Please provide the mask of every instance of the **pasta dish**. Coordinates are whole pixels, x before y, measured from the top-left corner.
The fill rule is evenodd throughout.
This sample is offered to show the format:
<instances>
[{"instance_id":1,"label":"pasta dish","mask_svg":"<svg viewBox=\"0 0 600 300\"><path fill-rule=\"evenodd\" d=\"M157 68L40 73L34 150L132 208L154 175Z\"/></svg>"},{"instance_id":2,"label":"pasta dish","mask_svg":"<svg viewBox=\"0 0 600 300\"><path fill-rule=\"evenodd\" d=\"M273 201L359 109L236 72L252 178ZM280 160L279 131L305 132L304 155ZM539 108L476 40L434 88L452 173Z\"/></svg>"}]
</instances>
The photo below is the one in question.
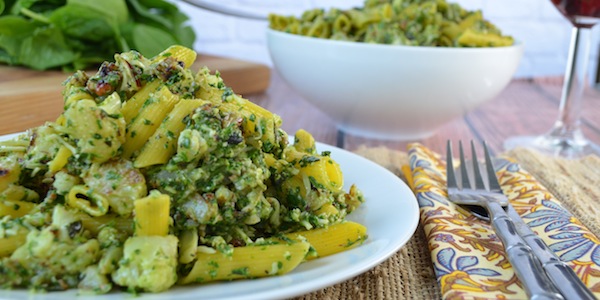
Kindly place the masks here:
<instances>
[{"instance_id":1,"label":"pasta dish","mask_svg":"<svg viewBox=\"0 0 600 300\"><path fill-rule=\"evenodd\" d=\"M366 227L344 219L364 201L361 192L353 185L345 192L340 167L328 152L317 152L314 139L307 131L298 130L291 145L277 115L235 94L218 75L204 68L194 74L189 68L197 57L193 50L179 46L172 46L153 58L146 58L134 51L117 54L114 62L105 62L93 76L79 70L64 82L64 110L57 120L32 129L14 139L0 143L0 287L45 290L79 289L101 294L119 288L134 292L162 292L175 285L278 275L289 272L304 261L333 254L359 245L367 238Z\"/></svg>"},{"instance_id":2,"label":"pasta dish","mask_svg":"<svg viewBox=\"0 0 600 300\"><path fill-rule=\"evenodd\" d=\"M514 41L512 37L504 35L496 26L483 18L481 11L467 11L457 4L449 3L445 0L365 0L364 6L345 10L334 8L326 11L320 8L305 11L300 17L269 14L270 29L305 36L345 41L386 44L417 46L448 47L496 47L513 45Z\"/></svg>"}]
</instances>

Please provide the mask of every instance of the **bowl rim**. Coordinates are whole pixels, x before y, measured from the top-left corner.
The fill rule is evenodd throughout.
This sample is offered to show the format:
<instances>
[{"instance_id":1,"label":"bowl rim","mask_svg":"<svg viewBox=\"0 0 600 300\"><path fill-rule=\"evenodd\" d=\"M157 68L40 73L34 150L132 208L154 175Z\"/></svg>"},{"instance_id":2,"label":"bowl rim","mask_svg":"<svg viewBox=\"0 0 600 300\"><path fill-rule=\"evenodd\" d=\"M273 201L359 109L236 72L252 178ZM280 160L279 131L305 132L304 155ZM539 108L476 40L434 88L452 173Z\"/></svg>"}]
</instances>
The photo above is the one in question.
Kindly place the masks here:
<instances>
[{"instance_id":1,"label":"bowl rim","mask_svg":"<svg viewBox=\"0 0 600 300\"><path fill-rule=\"evenodd\" d=\"M388 44L368 43L337 40L328 39L306 36L280 31L267 27L266 33L268 41L271 36L276 36L289 39L294 39L300 41L305 41L310 43L319 44L326 46L333 46L344 47L344 46L360 48L369 48L385 50L395 49L399 49L407 51L420 51L443 52L470 52L485 51L496 52L518 50L523 48L523 42L516 40L513 45L496 47L443 47L421 46L398 45Z\"/></svg>"}]
</instances>

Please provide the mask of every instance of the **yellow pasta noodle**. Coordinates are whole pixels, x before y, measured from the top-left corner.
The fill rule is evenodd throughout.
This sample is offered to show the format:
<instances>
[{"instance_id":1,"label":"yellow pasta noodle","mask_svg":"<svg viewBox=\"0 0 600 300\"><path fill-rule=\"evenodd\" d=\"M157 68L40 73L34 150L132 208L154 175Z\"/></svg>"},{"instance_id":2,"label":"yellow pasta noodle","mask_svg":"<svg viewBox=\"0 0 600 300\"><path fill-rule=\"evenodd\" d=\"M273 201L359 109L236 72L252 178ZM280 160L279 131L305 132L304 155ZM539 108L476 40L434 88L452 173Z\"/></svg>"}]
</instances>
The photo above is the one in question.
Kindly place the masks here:
<instances>
[{"instance_id":1,"label":"yellow pasta noodle","mask_svg":"<svg viewBox=\"0 0 600 300\"><path fill-rule=\"evenodd\" d=\"M349 222L340 223L332 225L326 228L322 228L285 234L286 237L293 240L301 240L305 239L314 248L317 253L317 257L307 257L307 259L312 259L326 256L341 252L355 247L359 245L367 238L366 227L358 223L347 221Z\"/></svg>"},{"instance_id":2,"label":"yellow pasta noodle","mask_svg":"<svg viewBox=\"0 0 600 300\"><path fill-rule=\"evenodd\" d=\"M15 218L22 217L28 213L34 208L36 204L30 202L20 201L16 201L0 200L0 217L9 216Z\"/></svg>"},{"instance_id":3,"label":"yellow pasta noodle","mask_svg":"<svg viewBox=\"0 0 600 300\"><path fill-rule=\"evenodd\" d=\"M78 185L71 188L67 196L66 203L70 206L85 212L92 216L98 217L104 215L108 212L109 207L109 203L107 199L103 196L98 193L94 192L87 187L83 185Z\"/></svg>"},{"instance_id":4,"label":"yellow pasta noodle","mask_svg":"<svg viewBox=\"0 0 600 300\"><path fill-rule=\"evenodd\" d=\"M336 191L341 189L343 186L343 176L339 164L329 157L319 155L293 151L288 151L288 161L294 162L298 166L300 171L299 176L306 175L310 180L310 178L325 188Z\"/></svg>"},{"instance_id":5,"label":"yellow pasta noodle","mask_svg":"<svg viewBox=\"0 0 600 300\"><path fill-rule=\"evenodd\" d=\"M130 124L131 120L138 115L140 110L147 101L151 101L152 94L157 91L161 84L159 80L149 82L145 85L138 91L127 101L122 106L121 112L127 124Z\"/></svg>"},{"instance_id":6,"label":"yellow pasta noodle","mask_svg":"<svg viewBox=\"0 0 600 300\"><path fill-rule=\"evenodd\" d=\"M134 220L135 226L135 234L138 236L167 236L169 229L170 197L155 190L150 192L149 196L134 201L134 210L135 216Z\"/></svg>"},{"instance_id":7,"label":"yellow pasta noodle","mask_svg":"<svg viewBox=\"0 0 600 300\"><path fill-rule=\"evenodd\" d=\"M280 126L281 120L278 116L248 100L237 96L227 102L223 102L220 106L222 110L237 112L244 116L244 121L243 125L244 129L244 135L247 137L254 137L258 138L264 142L275 143L275 127Z\"/></svg>"},{"instance_id":8,"label":"yellow pasta noodle","mask_svg":"<svg viewBox=\"0 0 600 300\"><path fill-rule=\"evenodd\" d=\"M179 61L183 62L185 68L188 68L195 62L197 54L196 52L189 48L178 45L173 45L168 48L157 55L153 58L153 62L156 62L167 57L172 57Z\"/></svg>"},{"instance_id":9,"label":"yellow pasta noodle","mask_svg":"<svg viewBox=\"0 0 600 300\"><path fill-rule=\"evenodd\" d=\"M143 105L139 114L127 127L127 134L126 141L123 145L123 155L125 158L129 158L142 147L159 126L166 116L173 108L178 101L178 97L172 94L166 87L162 87L153 96L152 101L148 101Z\"/></svg>"},{"instance_id":10,"label":"yellow pasta noodle","mask_svg":"<svg viewBox=\"0 0 600 300\"><path fill-rule=\"evenodd\" d=\"M134 167L141 168L157 164L163 164L167 162L175 152L177 147L177 140L181 131L185 128L184 118L193 113L194 110L207 102L200 100L184 100L177 103L169 114L165 118L159 127L144 145L140 153L136 158L134 162Z\"/></svg>"},{"instance_id":11,"label":"yellow pasta noodle","mask_svg":"<svg viewBox=\"0 0 600 300\"><path fill-rule=\"evenodd\" d=\"M316 150L314 137L309 133L306 131L302 129L301 129L296 132L294 142L294 148L301 152L310 153L315 153Z\"/></svg>"},{"instance_id":12,"label":"yellow pasta noodle","mask_svg":"<svg viewBox=\"0 0 600 300\"><path fill-rule=\"evenodd\" d=\"M467 29L459 36L457 41L459 45L473 47L493 47L508 46L513 44L512 38L502 37L495 34L477 32L471 29Z\"/></svg>"},{"instance_id":13,"label":"yellow pasta noodle","mask_svg":"<svg viewBox=\"0 0 600 300\"><path fill-rule=\"evenodd\" d=\"M0 258L3 257L11 255L15 250L24 244L25 244L27 234L25 233L21 233L16 235L0 238Z\"/></svg>"},{"instance_id":14,"label":"yellow pasta noodle","mask_svg":"<svg viewBox=\"0 0 600 300\"><path fill-rule=\"evenodd\" d=\"M284 274L290 271L302 262L309 250L310 244L305 242L297 242L290 244L283 243L281 244L238 247L234 248L233 253L229 255L218 252L210 253L198 252L196 261L192 269L189 274L179 280L179 284L188 284L194 282L198 282L202 283L221 280L229 280L247 278L253 278Z\"/></svg>"},{"instance_id":15,"label":"yellow pasta noodle","mask_svg":"<svg viewBox=\"0 0 600 300\"><path fill-rule=\"evenodd\" d=\"M289 16L269 15L270 28L280 31L319 38L359 42L417 46L452 47L500 47L514 44L512 37L503 35L495 26L483 18L481 11L468 11L454 3L449 3L445 0L400 1L392 0L366 0L363 6L344 10L332 8L327 11L320 9L313 9L305 11L300 17ZM477 35L469 34L467 30L475 31ZM466 33L463 39L458 38Z\"/></svg>"},{"instance_id":16,"label":"yellow pasta noodle","mask_svg":"<svg viewBox=\"0 0 600 300\"><path fill-rule=\"evenodd\" d=\"M48 163L48 167L50 172L54 173L58 171L64 167L67 163L70 156L71 157L73 153L65 146L61 146L58 151L55 157Z\"/></svg>"}]
</instances>

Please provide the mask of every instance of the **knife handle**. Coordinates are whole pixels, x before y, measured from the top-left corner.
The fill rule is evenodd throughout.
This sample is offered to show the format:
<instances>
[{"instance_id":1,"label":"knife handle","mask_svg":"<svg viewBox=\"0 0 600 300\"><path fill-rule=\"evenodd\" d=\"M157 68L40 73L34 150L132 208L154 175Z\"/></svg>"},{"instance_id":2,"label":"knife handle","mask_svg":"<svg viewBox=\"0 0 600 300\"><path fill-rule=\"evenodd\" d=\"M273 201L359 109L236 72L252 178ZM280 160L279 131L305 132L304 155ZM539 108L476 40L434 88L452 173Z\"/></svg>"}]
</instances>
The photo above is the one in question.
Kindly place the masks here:
<instances>
[{"instance_id":1,"label":"knife handle","mask_svg":"<svg viewBox=\"0 0 600 300\"><path fill-rule=\"evenodd\" d=\"M552 281L546 274L540 261L534 255L532 250L518 234L515 226L501 205L495 202L489 201L487 205L491 220L491 223L496 233L503 243L506 254L517 276L523 285L526 292L530 299L537 300L564 300L564 297L560 294Z\"/></svg>"},{"instance_id":2,"label":"knife handle","mask_svg":"<svg viewBox=\"0 0 600 300\"><path fill-rule=\"evenodd\" d=\"M526 226L526 230L521 229L522 236L525 241L530 247L541 263L548 276L552 280L563 295L568 295L569 299L579 299L592 300L596 299L592 292L587 288L576 274L572 268L558 258L551 249L550 250L541 238L540 238Z\"/></svg>"}]
</instances>

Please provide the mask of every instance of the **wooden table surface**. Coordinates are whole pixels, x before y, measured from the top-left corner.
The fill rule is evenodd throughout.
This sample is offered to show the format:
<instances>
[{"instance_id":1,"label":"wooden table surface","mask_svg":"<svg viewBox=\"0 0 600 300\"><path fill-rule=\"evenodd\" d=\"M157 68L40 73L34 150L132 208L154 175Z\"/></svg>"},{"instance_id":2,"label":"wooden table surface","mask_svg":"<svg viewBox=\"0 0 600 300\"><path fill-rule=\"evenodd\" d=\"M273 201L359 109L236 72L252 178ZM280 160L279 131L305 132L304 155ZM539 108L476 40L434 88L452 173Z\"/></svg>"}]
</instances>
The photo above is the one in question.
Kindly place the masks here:
<instances>
[{"instance_id":1,"label":"wooden table surface","mask_svg":"<svg viewBox=\"0 0 600 300\"><path fill-rule=\"evenodd\" d=\"M557 116L562 82L562 78L526 79L515 79L498 96L462 117L444 125L432 137L414 141L387 141L367 139L346 134L342 138L331 119L292 90L274 71L271 84L266 93L244 96L280 115L283 120L283 128L291 135L298 129L302 128L312 133L316 140L324 143L341 146L352 151L362 144L373 146L386 146L396 150L405 151L408 143L419 142L437 151L443 151L447 140L472 140L479 141L486 140L494 151L498 153L503 151L503 141L510 136L543 134L550 130ZM585 135L595 143L600 144L600 91L589 87L584 94L582 129Z\"/></svg>"},{"instance_id":2,"label":"wooden table surface","mask_svg":"<svg viewBox=\"0 0 600 300\"><path fill-rule=\"evenodd\" d=\"M486 140L495 152L501 152L503 141L508 137L520 135L535 135L547 132L552 126L557 115L561 88L561 78L546 78L544 79L522 79L514 80L495 98L462 117L444 125L431 137L417 141L437 151L443 151L446 140ZM280 115L283 120L283 128L291 135L297 130L302 128L312 133L317 141L338 146L352 150L363 144L371 146L385 146L397 150L404 151L408 143L413 141L392 141L374 140L340 133L331 119L292 90L276 72L272 70L271 83L265 92L242 95L246 98ZM13 86L9 80L0 83L0 111L3 115L0 119L0 134L26 130L28 125L41 124L47 120L53 120L61 109L62 98L58 92L54 90L56 100L52 103L38 103L31 99L23 99L19 91L28 90L28 86ZM582 128L585 135L595 143L600 144L600 91L589 87L584 94Z\"/></svg>"}]
</instances>

